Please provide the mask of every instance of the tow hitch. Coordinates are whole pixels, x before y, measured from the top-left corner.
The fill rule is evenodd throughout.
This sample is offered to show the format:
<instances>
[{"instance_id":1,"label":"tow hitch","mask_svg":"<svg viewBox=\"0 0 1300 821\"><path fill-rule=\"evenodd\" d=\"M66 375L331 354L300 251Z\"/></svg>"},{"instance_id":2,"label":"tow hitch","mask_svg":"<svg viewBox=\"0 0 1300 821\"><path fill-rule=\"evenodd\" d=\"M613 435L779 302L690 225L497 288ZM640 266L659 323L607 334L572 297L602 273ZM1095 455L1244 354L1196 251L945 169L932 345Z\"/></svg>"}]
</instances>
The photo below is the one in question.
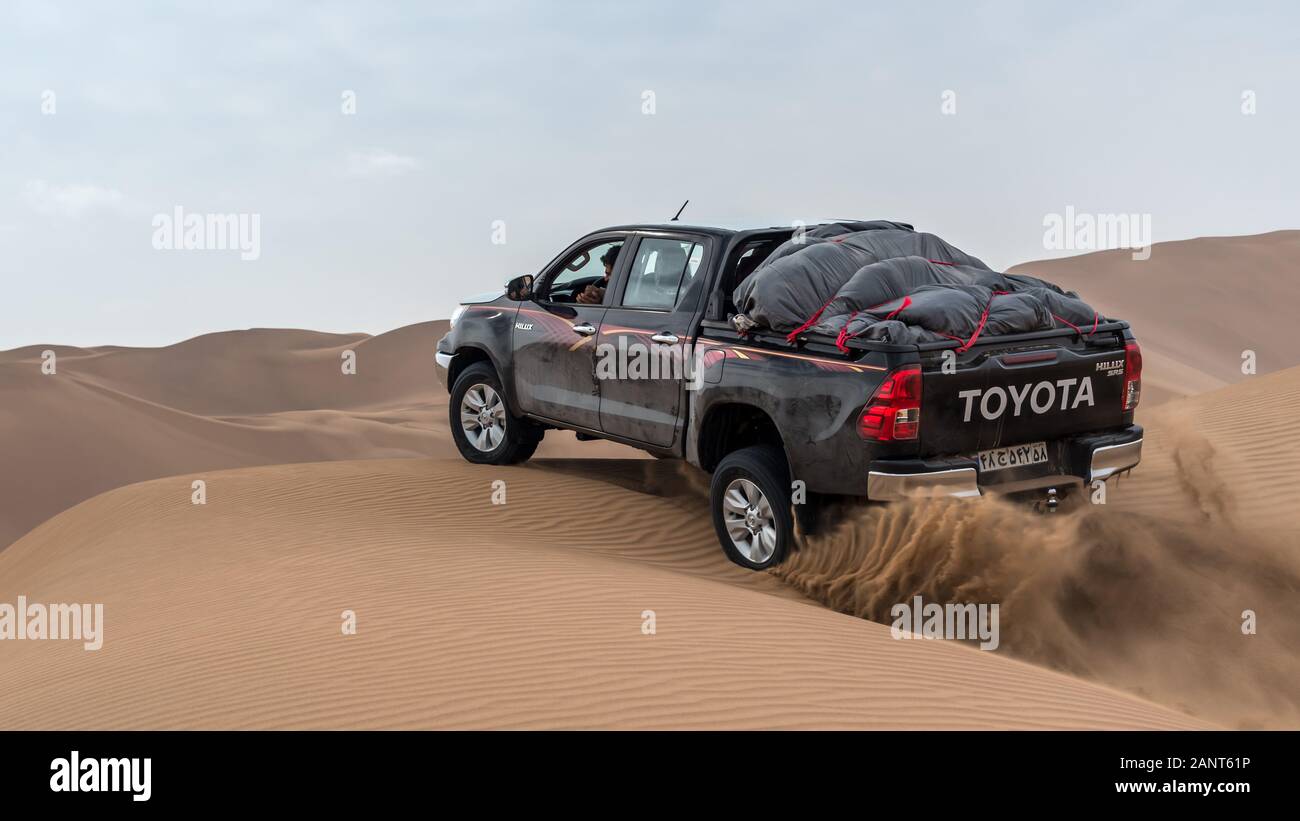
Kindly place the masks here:
<instances>
[{"instance_id":1,"label":"tow hitch","mask_svg":"<svg viewBox=\"0 0 1300 821\"><path fill-rule=\"evenodd\" d=\"M1045 501L1045 512L1050 514L1056 512L1059 502L1057 488L1049 488L1047 491L1047 497Z\"/></svg>"},{"instance_id":2,"label":"tow hitch","mask_svg":"<svg viewBox=\"0 0 1300 821\"><path fill-rule=\"evenodd\" d=\"M1034 507L1037 512L1045 514L1056 513L1059 503L1059 498L1057 488L1048 488L1045 497L1035 502Z\"/></svg>"}]
</instances>

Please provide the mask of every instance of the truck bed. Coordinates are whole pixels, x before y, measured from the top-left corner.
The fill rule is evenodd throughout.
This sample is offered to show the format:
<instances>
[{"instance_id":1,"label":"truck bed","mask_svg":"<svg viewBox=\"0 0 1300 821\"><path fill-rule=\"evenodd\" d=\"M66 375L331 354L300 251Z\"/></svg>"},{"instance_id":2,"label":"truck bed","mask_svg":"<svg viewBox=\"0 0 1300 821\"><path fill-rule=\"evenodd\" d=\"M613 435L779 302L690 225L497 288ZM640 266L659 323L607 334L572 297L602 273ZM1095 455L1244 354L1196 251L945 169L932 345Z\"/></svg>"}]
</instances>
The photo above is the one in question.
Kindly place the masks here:
<instances>
[{"instance_id":1,"label":"truck bed","mask_svg":"<svg viewBox=\"0 0 1300 821\"><path fill-rule=\"evenodd\" d=\"M1132 424L1133 412L1123 410L1124 366L1127 322L1108 319L1087 335L1068 328L980 338L967 350L958 352L959 343L948 341L910 345L897 345L865 340L849 340L847 351L841 351L829 337L806 333L794 344L775 331L740 334L724 323L705 322L701 333L713 339L852 362L867 362L891 368L919 361L923 379L920 437L907 448L890 448L899 455L923 458L958 455L973 456L980 452L1020 444L1058 440L1077 434L1118 430Z\"/></svg>"}]
</instances>

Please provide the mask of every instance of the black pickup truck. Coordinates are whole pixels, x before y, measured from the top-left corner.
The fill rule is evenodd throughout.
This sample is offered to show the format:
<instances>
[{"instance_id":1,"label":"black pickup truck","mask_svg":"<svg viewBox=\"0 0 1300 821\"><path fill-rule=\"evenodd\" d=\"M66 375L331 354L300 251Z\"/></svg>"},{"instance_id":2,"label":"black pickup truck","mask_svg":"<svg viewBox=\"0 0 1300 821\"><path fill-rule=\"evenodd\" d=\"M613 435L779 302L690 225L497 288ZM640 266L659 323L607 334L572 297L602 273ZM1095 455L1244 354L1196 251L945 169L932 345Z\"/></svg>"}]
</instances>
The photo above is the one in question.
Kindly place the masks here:
<instances>
[{"instance_id":1,"label":"black pickup truck","mask_svg":"<svg viewBox=\"0 0 1300 821\"><path fill-rule=\"evenodd\" d=\"M736 310L730 296L739 282L796 230L790 227L740 230L673 224L612 227L583 236L537 273L512 279L505 291L464 301L435 352L439 381L450 391L449 422L456 446L467 461L506 465L529 459L547 429L560 428L637 447L660 457L679 457L711 474L711 509L721 546L734 562L757 570L779 563L794 544L796 501L828 495L848 495L886 502L916 495L976 496L994 491L1050 501L1134 467L1140 460L1143 430L1132 422L1140 394L1141 353L1126 322L1102 318L1094 328L1055 330L983 338L966 348L951 341L900 346L853 338L840 347L830 338L737 331L728 320Z\"/></svg>"}]
</instances>

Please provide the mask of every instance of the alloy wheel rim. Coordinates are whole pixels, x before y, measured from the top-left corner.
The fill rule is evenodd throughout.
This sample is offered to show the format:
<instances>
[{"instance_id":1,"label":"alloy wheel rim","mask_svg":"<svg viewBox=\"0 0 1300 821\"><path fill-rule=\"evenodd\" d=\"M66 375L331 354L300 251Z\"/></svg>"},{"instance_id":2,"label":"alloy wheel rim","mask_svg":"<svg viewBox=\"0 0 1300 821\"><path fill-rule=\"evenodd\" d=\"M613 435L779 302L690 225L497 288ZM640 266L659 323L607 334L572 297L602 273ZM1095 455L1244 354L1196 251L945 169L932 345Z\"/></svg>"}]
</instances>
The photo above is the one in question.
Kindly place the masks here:
<instances>
[{"instance_id":1,"label":"alloy wheel rim","mask_svg":"<svg viewBox=\"0 0 1300 821\"><path fill-rule=\"evenodd\" d=\"M724 524L735 548L744 558L755 564L763 564L770 560L776 549L777 533L774 511L768 499L754 482L745 478L737 478L726 486L722 500Z\"/></svg>"},{"instance_id":2,"label":"alloy wheel rim","mask_svg":"<svg viewBox=\"0 0 1300 821\"><path fill-rule=\"evenodd\" d=\"M462 429L468 441L480 452L489 452L496 449L505 438L506 416L504 403L501 397L491 386L484 383L479 383L472 386L463 394L460 406L460 418Z\"/></svg>"}]
</instances>

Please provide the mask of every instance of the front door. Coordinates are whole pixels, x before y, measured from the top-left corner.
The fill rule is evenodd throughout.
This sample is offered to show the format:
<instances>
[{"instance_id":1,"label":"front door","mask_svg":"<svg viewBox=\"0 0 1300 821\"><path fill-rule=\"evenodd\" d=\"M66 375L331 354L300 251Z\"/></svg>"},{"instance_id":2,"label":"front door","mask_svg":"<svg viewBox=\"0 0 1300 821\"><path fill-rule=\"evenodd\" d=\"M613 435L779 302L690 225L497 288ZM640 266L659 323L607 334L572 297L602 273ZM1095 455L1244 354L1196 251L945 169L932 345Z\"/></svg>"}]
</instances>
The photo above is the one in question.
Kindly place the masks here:
<instances>
[{"instance_id":1,"label":"front door","mask_svg":"<svg viewBox=\"0 0 1300 821\"><path fill-rule=\"evenodd\" d=\"M595 352L597 337L607 309L608 285L625 243L626 235L606 235L589 239L564 254L557 263L539 276L533 301L524 303L517 313L513 333L513 368L518 405L527 413L599 431L599 388L595 375Z\"/></svg>"}]
</instances>

